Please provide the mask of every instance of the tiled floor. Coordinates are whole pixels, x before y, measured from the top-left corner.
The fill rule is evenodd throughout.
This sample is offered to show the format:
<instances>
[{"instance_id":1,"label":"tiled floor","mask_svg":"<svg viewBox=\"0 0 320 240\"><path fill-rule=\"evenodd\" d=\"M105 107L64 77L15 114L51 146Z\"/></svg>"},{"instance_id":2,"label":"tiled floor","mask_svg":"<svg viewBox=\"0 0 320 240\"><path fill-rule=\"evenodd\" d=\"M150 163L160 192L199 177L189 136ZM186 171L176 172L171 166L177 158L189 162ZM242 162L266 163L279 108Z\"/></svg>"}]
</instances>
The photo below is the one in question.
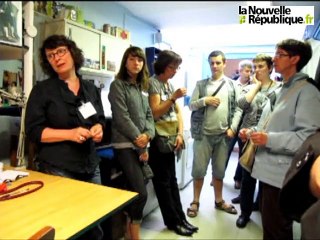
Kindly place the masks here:
<instances>
[{"instance_id":1,"label":"tiled floor","mask_svg":"<svg viewBox=\"0 0 320 240\"><path fill-rule=\"evenodd\" d=\"M169 231L163 223L162 217L159 208L156 209L147 216L143 221L141 231L141 239L200 239L202 240L207 239L262 239L262 232L261 221L259 212L253 212L251 219L245 229L239 229L235 224L237 218L240 212L240 208L239 204L234 205L238 211L238 215L229 214L215 209L214 204L214 196L212 187L210 185L211 175L210 173L211 169L209 167L201 195L199 212L197 218L188 218L189 222L199 227L199 231L191 237L186 237L178 235L171 231ZM234 184L233 177L237 162L236 153L233 153L228 166L224 183L224 199L228 202L230 202L232 198L239 194L239 190L235 190L233 186ZM180 192L181 195L181 199L185 212L193 197L193 190L192 183L191 183ZM295 222L294 229L294 239L300 239L300 226Z\"/></svg>"}]
</instances>

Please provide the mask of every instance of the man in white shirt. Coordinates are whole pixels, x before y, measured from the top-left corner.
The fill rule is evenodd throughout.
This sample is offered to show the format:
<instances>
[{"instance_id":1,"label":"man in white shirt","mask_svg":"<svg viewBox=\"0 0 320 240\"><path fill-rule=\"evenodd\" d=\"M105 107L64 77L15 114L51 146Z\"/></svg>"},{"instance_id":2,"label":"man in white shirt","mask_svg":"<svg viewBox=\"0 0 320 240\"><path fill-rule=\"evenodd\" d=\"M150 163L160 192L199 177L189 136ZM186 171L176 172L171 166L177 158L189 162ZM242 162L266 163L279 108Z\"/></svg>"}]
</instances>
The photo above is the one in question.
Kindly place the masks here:
<instances>
[{"instance_id":1,"label":"man in white shirt","mask_svg":"<svg viewBox=\"0 0 320 240\"><path fill-rule=\"evenodd\" d=\"M196 217L199 207L199 200L201 191L208 166L211 159L213 184L216 209L222 210L228 213L238 214L234 206L225 202L222 195L223 184L223 180L225 173L225 168L228 155L230 140L235 137L241 117L242 111L237 105L238 92L235 81L225 76L224 71L226 64L226 59L224 53L220 51L214 51L209 55L208 60L212 74L211 78L205 79L198 81L192 95L190 105L190 109L196 113L202 113L203 118L197 118L192 117L191 126L191 133L194 140L193 151L194 149L194 156L192 170L194 193L193 200L188 209L187 213L189 217Z\"/></svg>"}]
</instances>

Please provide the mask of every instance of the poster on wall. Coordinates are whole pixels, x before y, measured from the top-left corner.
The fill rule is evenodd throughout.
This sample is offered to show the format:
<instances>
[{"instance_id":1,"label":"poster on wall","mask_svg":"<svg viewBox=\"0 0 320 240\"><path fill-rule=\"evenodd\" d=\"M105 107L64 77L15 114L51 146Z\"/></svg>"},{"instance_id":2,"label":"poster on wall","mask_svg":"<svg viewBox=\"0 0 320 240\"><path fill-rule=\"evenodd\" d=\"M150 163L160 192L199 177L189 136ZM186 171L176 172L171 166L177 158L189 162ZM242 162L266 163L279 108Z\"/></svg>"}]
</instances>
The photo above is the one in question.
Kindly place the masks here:
<instances>
[{"instance_id":1,"label":"poster on wall","mask_svg":"<svg viewBox=\"0 0 320 240\"><path fill-rule=\"evenodd\" d=\"M4 43L12 45L22 46L22 2L20 1L0 1L0 43Z\"/></svg>"}]
</instances>

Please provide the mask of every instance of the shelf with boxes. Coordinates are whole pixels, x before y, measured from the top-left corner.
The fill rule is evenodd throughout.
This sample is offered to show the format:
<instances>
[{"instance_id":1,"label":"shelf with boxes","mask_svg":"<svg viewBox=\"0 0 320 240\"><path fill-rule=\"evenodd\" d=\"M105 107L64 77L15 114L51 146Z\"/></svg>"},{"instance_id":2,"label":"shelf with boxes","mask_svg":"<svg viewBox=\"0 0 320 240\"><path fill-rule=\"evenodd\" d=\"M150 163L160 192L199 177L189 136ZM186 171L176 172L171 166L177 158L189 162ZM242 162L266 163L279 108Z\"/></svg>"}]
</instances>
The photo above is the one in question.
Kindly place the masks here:
<instances>
[{"instance_id":1,"label":"shelf with boxes","mask_svg":"<svg viewBox=\"0 0 320 240\"><path fill-rule=\"evenodd\" d=\"M126 48L130 46L130 41L121 39L111 35L67 19L60 19L54 20L45 23L45 32L44 37L54 34L63 34L75 41L78 47L82 49L84 54L85 60L84 67L80 70L83 72L94 72L101 75L105 75L114 76L119 69L120 64L122 56Z\"/></svg>"},{"instance_id":2,"label":"shelf with boxes","mask_svg":"<svg viewBox=\"0 0 320 240\"><path fill-rule=\"evenodd\" d=\"M0 43L0 51L1 53L0 60L10 60L19 59L21 60L28 49L28 47L26 46L22 46L24 47L8 44L4 43Z\"/></svg>"}]
</instances>

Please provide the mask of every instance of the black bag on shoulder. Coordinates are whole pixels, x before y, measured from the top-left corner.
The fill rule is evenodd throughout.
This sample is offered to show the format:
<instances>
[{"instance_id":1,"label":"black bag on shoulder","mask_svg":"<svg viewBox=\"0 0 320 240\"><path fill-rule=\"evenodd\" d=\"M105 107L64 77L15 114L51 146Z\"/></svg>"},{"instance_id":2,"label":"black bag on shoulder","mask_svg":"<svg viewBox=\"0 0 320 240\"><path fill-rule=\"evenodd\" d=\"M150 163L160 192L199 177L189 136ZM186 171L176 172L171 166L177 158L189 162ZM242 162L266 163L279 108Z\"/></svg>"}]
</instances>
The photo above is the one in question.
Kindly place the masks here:
<instances>
[{"instance_id":1,"label":"black bag on shoulder","mask_svg":"<svg viewBox=\"0 0 320 240\"><path fill-rule=\"evenodd\" d=\"M193 138L196 139L197 139L198 136L201 136L202 129L202 125L204 120L205 107L203 107L197 110L192 111L191 116L191 133Z\"/></svg>"}]
</instances>

